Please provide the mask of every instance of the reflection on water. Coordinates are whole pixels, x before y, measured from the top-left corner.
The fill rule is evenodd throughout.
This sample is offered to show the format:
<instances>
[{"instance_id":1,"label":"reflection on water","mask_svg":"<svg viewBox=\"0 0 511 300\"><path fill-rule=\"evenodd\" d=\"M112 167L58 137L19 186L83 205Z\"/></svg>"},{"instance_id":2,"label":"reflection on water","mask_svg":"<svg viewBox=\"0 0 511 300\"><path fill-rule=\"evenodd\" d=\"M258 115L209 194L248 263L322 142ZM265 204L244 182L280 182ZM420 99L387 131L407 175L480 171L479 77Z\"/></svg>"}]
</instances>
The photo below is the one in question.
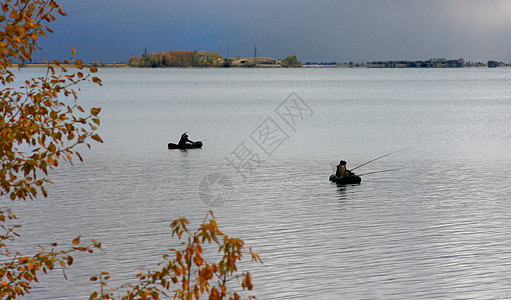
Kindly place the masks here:
<instances>
[{"instance_id":1,"label":"reflection on water","mask_svg":"<svg viewBox=\"0 0 511 300\"><path fill-rule=\"evenodd\" d=\"M337 70L172 70L105 70L103 76L104 88L84 88L82 100L104 107L101 133L106 144L95 146L92 152L83 151L86 163L60 167L52 175L55 184L49 188L50 197L32 202L16 202L11 205L22 219L21 239L15 243L25 251L35 251L37 245L55 241L65 245L81 233L82 239L93 238L103 242L105 252L77 256L65 282L57 272L43 277L28 299L85 299L97 286L87 278L102 271L110 271L112 287L134 280L135 269L156 267L163 253L178 243L170 238L169 225L174 218L186 217L197 226L210 208L200 198L202 180L207 174L220 173L232 182L232 194L224 205L213 207L220 228L229 235L241 238L260 255L265 264L242 263L254 274L255 294L261 299L505 299L511 294L508 277L511 272L511 242L509 238L511 205L509 201L511 172L509 166L511 147L509 120L511 109L510 70ZM314 115L295 131L288 131L290 138L270 155L261 155L264 160L245 180L225 160L241 142L250 143L250 134L269 116L274 116L274 108L292 92L296 92L314 109ZM364 175L361 185L337 185L327 180L332 171L328 162L346 158L352 167L404 147L410 148L360 168L359 173L391 169L400 171ZM203 149L184 151L166 149L166 145L185 131L189 131L191 140L216 137L206 141Z\"/></svg>"},{"instance_id":2,"label":"reflection on water","mask_svg":"<svg viewBox=\"0 0 511 300\"><path fill-rule=\"evenodd\" d=\"M340 184L336 184L337 186L337 190L338 196L340 200L345 201L347 197L346 196L346 185Z\"/></svg>"}]
</instances>

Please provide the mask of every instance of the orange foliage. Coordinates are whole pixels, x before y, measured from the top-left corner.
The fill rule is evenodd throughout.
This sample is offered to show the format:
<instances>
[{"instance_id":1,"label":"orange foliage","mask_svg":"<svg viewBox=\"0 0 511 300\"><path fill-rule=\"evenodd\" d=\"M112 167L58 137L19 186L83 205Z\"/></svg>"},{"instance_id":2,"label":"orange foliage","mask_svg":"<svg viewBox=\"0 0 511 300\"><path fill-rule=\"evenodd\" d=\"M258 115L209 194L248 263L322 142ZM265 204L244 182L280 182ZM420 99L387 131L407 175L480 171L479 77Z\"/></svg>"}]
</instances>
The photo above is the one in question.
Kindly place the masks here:
<instances>
[{"instance_id":1,"label":"orange foliage","mask_svg":"<svg viewBox=\"0 0 511 300\"><path fill-rule=\"evenodd\" d=\"M241 289L253 290L252 278L249 272L238 273L237 262L241 261L244 253L244 243L241 239L231 238L219 230L211 210L207 217L196 232L189 231L187 227L189 221L185 218L176 219L171 223L172 235L187 241L180 244L185 248L180 250L170 249L171 254L164 254L161 270L151 271L137 274L140 283L122 286L128 289L122 299L161 299L161 297L169 297L169 293L173 294L174 299L198 299L204 294L209 295L209 299L240 299L240 295L236 292L227 290L227 283L232 279L241 278ZM206 261L203 247L213 243L217 245L221 257L218 262L212 262ZM114 289L107 293L103 291L93 293L90 299L107 299L114 298L113 292L118 289ZM249 252L253 262L262 262L258 254L254 253L250 247ZM99 280L96 275L90 280ZM101 281L102 286L106 283Z\"/></svg>"},{"instance_id":2,"label":"orange foliage","mask_svg":"<svg viewBox=\"0 0 511 300\"><path fill-rule=\"evenodd\" d=\"M31 60L33 51L37 48L38 37L46 35L46 31L52 32L44 23L55 20L54 12L65 15L61 8L53 0L23 1L3 0L1 19L6 25L1 27L0 36L0 83L6 87L0 90L0 157L2 164L0 171L0 196L8 195L13 200L18 199L35 198L38 189L46 196L44 186L49 180L38 178L38 171L47 174L48 170L58 165L59 160L70 161L74 155L81 160L81 155L72 149L78 144L85 143L88 137L101 142L101 138L94 133L100 123L98 118L99 108L93 108L88 116L79 117L74 114L75 110L81 113L85 111L77 104L77 94L73 87L81 82L90 80L101 85L100 79L84 74L80 71L75 74L71 73L58 61L54 61L52 65L48 65L47 73L45 77L31 79L26 81L24 86L17 89L5 86L14 80L15 76L11 70L13 58L25 62ZM68 105L60 100L61 96L74 97L74 104ZM78 70L83 70L82 61L77 60L71 64ZM31 151L21 151L21 145L29 146ZM64 61L63 64L70 65L71 61ZM96 69L92 67L89 72L94 73Z\"/></svg>"},{"instance_id":3,"label":"orange foliage","mask_svg":"<svg viewBox=\"0 0 511 300\"><path fill-rule=\"evenodd\" d=\"M0 265L0 276L1 280L0 289L0 299L12 299L30 293L32 283L40 281L38 275L42 272L47 273L57 267L62 269L64 277L66 277L65 268L72 265L74 260L70 253L77 252L87 252L91 253L96 249L101 248L101 244L93 240L87 246L80 246L80 241L79 237L74 240L71 246L64 250L59 248L57 243L53 243L50 250L41 247L40 252L32 256L26 256L20 253L12 254L8 249L6 245L6 241L12 241L17 235L14 230L20 226L10 224L10 222L18 218L9 211L0 211L0 220L3 228L6 232L0 235L0 256L3 256L4 261Z\"/></svg>"},{"instance_id":4,"label":"orange foliage","mask_svg":"<svg viewBox=\"0 0 511 300\"><path fill-rule=\"evenodd\" d=\"M160 52L156 54L152 53L139 57L131 57L129 62L130 66L141 67L189 67L218 66L223 62L223 57L219 54L215 52L210 52L204 51L200 52L194 51L179 51Z\"/></svg>"},{"instance_id":5,"label":"orange foliage","mask_svg":"<svg viewBox=\"0 0 511 300\"><path fill-rule=\"evenodd\" d=\"M51 181L40 177L40 173L48 174L48 170L58 166L59 161L71 161L73 157L81 158L80 154L74 150L75 146L86 142L89 138L101 142L101 138L94 132L99 124L99 108L93 108L88 116L77 102L77 94L73 87L82 82L91 81L100 84L102 80L82 72L84 68L81 61L55 61L48 65L46 76L25 81L23 86L16 88L9 86L14 82L13 61L17 60L23 64L32 60L33 53L38 48L38 40L52 30L46 25L56 20L55 15L65 16L61 7L53 0L3 0L1 4L0 25L0 107L0 198L19 199L35 198L39 190L46 197L45 185ZM94 241L89 245L81 247L79 238L75 239L68 250L59 250L56 244L48 251L41 247L41 252L33 256L28 256L18 253L13 255L6 244L17 236L15 229L20 226L9 223L17 218L9 211L0 210L0 226L4 232L0 234L0 298L15 298L30 292L32 283L38 280L38 273L52 271L56 265L63 268L74 263L70 253L77 251L90 252L102 245ZM71 97L75 103L67 104L59 99ZM72 65L76 73L69 72L66 65ZM90 73L96 73L96 68L89 68Z\"/></svg>"}]
</instances>

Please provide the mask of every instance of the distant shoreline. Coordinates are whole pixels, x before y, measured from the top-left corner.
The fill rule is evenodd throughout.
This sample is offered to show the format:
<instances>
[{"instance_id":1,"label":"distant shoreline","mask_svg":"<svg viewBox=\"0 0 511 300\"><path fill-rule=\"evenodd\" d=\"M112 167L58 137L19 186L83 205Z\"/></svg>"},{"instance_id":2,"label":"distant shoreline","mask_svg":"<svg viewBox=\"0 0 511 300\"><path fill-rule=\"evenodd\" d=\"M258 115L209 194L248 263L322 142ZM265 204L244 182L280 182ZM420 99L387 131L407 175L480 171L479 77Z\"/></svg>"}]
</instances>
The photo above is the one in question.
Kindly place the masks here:
<instances>
[{"instance_id":1,"label":"distant shoreline","mask_svg":"<svg viewBox=\"0 0 511 300\"><path fill-rule=\"evenodd\" d=\"M455 68L486 67L490 68L503 67L511 67L511 63L505 63L501 61L489 60L487 62L473 61L466 61L462 58L455 59L437 58L430 58L426 60L396 60L356 62L317 61L301 63L295 55L291 55L282 60L269 57L257 56L254 49L254 57L242 57L238 56L225 58L217 52L199 51L185 51L179 50L155 53L148 53L146 47L144 53L139 57L130 57L129 62L118 63L114 62L108 63L101 62L96 60L91 63L83 63L83 67L108 68L303 68L413 68ZM17 67L46 67L48 63L27 63ZM66 67L74 67L71 64L62 65Z\"/></svg>"},{"instance_id":2,"label":"distant shoreline","mask_svg":"<svg viewBox=\"0 0 511 300\"><path fill-rule=\"evenodd\" d=\"M345 63L341 64L334 64L330 63L324 64L313 64L309 63L303 65L303 68L357 68L380 69L400 68L421 69L439 69L468 68L482 68L511 67L511 64L499 63L472 63L454 66L445 65L429 66L412 66L405 64L393 64L389 63L385 64L379 64L375 65L370 63L366 64L349 64ZM88 63L84 63L83 66L88 67L94 66L97 68L126 68L135 69L140 68L147 69L151 69L154 67L147 67L131 66L127 63L103 63L99 65ZM240 69L240 68L245 69L248 67L240 66L221 67L203 66L185 66L181 67L170 66L166 67L155 67L158 68L181 69L186 69L190 68L195 69L208 69L212 68L223 69L233 68ZM25 65L14 64L13 67L28 68L44 68L48 66L48 64L38 63L23 64ZM250 68L276 68L272 65L257 65ZM63 64L62 66L72 68L74 65ZM54 64L49 64L54 66Z\"/></svg>"}]
</instances>

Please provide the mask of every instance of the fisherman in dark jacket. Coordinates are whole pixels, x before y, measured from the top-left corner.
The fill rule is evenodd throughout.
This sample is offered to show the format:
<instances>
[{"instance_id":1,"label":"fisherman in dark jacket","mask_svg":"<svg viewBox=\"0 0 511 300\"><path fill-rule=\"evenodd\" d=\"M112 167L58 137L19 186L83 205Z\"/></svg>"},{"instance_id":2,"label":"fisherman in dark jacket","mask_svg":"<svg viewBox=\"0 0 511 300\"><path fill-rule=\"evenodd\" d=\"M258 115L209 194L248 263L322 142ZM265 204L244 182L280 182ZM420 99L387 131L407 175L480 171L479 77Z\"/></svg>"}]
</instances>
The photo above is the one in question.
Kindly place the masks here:
<instances>
[{"instance_id":1,"label":"fisherman in dark jacket","mask_svg":"<svg viewBox=\"0 0 511 300\"><path fill-rule=\"evenodd\" d=\"M337 167L336 173L336 177L344 177L348 176L352 174L352 172L346 168L347 162L343 160L342 159Z\"/></svg>"},{"instance_id":2,"label":"fisherman in dark jacket","mask_svg":"<svg viewBox=\"0 0 511 300\"><path fill-rule=\"evenodd\" d=\"M186 132L182 134L180 140L178 144L178 146L183 147L187 145L192 145L196 144L192 141L188 139L188 137L187 132Z\"/></svg>"}]
</instances>

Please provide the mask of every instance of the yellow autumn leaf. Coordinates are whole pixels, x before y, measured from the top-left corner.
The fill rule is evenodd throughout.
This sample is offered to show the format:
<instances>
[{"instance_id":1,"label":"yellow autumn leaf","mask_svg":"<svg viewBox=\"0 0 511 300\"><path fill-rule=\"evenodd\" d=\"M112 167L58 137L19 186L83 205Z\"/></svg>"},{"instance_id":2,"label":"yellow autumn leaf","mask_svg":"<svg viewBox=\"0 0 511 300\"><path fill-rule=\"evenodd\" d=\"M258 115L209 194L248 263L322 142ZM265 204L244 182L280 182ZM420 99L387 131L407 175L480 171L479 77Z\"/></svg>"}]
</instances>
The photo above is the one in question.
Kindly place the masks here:
<instances>
[{"instance_id":1,"label":"yellow autumn leaf","mask_svg":"<svg viewBox=\"0 0 511 300\"><path fill-rule=\"evenodd\" d=\"M90 299L94 299L98 296L98 292L96 291L94 291L90 296L89 300Z\"/></svg>"},{"instance_id":2,"label":"yellow autumn leaf","mask_svg":"<svg viewBox=\"0 0 511 300\"><path fill-rule=\"evenodd\" d=\"M97 77L93 77L92 80L93 82L98 84L101 85L102 85L102 81L98 78Z\"/></svg>"},{"instance_id":3,"label":"yellow autumn leaf","mask_svg":"<svg viewBox=\"0 0 511 300\"><path fill-rule=\"evenodd\" d=\"M103 141L99 136L98 134L95 134L91 136L91 138L101 143L103 143Z\"/></svg>"},{"instance_id":4,"label":"yellow autumn leaf","mask_svg":"<svg viewBox=\"0 0 511 300\"><path fill-rule=\"evenodd\" d=\"M101 109L102 108L92 108L91 110L91 114L94 116L96 116L100 113Z\"/></svg>"}]
</instances>

